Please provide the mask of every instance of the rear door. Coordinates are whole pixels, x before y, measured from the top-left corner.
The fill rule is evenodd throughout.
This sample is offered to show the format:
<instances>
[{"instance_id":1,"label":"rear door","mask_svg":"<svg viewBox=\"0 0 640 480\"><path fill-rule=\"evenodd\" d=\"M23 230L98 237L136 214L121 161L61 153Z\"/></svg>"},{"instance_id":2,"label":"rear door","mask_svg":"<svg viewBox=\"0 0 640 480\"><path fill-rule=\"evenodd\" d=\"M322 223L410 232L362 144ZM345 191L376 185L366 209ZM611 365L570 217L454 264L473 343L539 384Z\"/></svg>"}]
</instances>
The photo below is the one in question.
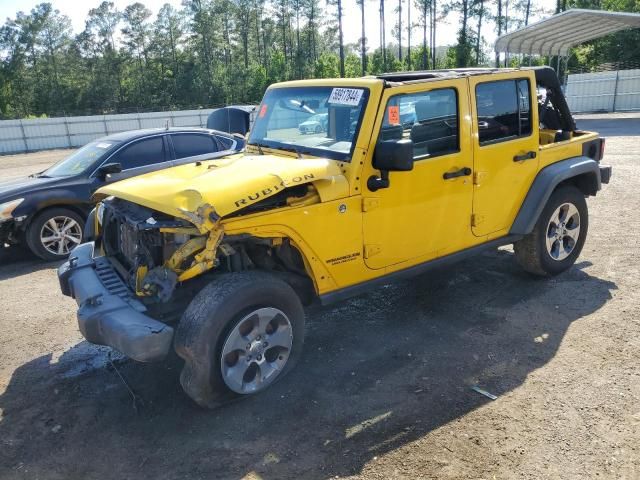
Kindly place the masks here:
<instances>
[{"instance_id":1,"label":"rear door","mask_svg":"<svg viewBox=\"0 0 640 480\"><path fill-rule=\"evenodd\" d=\"M516 76L512 73L477 76L470 76L470 87L474 128L477 133L473 144L475 164L472 229L475 236L499 236L508 231L538 170L538 108L533 108L535 96L535 80L532 73L522 72Z\"/></svg>"}]
</instances>

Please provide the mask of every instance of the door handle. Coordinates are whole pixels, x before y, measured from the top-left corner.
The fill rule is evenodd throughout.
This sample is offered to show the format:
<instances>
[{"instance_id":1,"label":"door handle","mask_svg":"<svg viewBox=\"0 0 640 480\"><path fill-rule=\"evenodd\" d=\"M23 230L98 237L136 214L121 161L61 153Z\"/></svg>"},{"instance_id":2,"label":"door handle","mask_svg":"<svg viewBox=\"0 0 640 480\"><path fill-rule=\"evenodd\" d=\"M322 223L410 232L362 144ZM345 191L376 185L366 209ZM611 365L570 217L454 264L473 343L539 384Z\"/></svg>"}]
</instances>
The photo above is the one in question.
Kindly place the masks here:
<instances>
[{"instance_id":1,"label":"door handle","mask_svg":"<svg viewBox=\"0 0 640 480\"><path fill-rule=\"evenodd\" d=\"M471 175L472 171L470 167L465 167L461 169L453 172L445 172L443 175L443 179L447 180L450 179L459 177L463 176L467 176Z\"/></svg>"},{"instance_id":2,"label":"door handle","mask_svg":"<svg viewBox=\"0 0 640 480\"><path fill-rule=\"evenodd\" d=\"M523 154L514 156L512 161L516 162L523 161L531 159L535 159L537 155L535 151L530 151Z\"/></svg>"}]
</instances>

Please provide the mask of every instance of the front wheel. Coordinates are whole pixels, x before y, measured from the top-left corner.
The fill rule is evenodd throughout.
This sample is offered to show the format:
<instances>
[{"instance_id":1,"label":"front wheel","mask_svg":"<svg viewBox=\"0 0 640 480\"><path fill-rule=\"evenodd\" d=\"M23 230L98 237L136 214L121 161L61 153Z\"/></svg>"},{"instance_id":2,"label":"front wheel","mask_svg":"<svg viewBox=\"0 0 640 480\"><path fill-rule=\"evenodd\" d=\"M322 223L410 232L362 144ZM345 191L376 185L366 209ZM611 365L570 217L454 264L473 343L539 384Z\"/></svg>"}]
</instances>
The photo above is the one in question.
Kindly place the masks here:
<instances>
[{"instance_id":1,"label":"front wheel","mask_svg":"<svg viewBox=\"0 0 640 480\"><path fill-rule=\"evenodd\" d=\"M29 248L34 254L45 260L52 261L61 260L67 257L74 248L81 243L85 223L82 217L74 211L63 207L49 208L36 215L29 225L26 232L26 241Z\"/></svg>"},{"instance_id":2,"label":"front wheel","mask_svg":"<svg viewBox=\"0 0 640 480\"><path fill-rule=\"evenodd\" d=\"M266 272L251 271L219 275L196 296L185 312L177 329L174 344L175 350L185 361L180 380L184 391L199 405L211 408L231 399L259 393L281 378L293 368L301 352L304 334L304 312L299 298L288 284Z\"/></svg>"},{"instance_id":3,"label":"front wheel","mask_svg":"<svg viewBox=\"0 0 640 480\"><path fill-rule=\"evenodd\" d=\"M584 196L580 190L572 186L564 186L553 192L541 214L532 232L513 244L516 258L522 267L527 271L533 274L543 276L556 275L568 269L574 264L582 249L586 238L588 227L588 213L587 204Z\"/></svg>"}]
</instances>

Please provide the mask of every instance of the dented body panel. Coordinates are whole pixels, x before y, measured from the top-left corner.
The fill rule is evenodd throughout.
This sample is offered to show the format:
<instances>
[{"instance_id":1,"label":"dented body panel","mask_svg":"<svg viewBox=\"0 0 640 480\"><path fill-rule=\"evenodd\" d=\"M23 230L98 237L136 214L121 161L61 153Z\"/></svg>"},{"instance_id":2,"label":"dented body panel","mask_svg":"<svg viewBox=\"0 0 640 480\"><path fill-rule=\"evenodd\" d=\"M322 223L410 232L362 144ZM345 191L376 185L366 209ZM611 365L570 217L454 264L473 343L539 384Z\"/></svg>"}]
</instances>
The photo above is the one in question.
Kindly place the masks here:
<instances>
[{"instance_id":1,"label":"dented body panel","mask_svg":"<svg viewBox=\"0 0 640 480\"><path fill-rule=\"evenodd\" d=\"M348 187L340 168L334 161L318 158L299 159L285 156L265 155L235 155L222 159L186 165L152 173L114 184L99 190L98 194L103 197L114 196L187 220L194 219L185 212L195 213L204 205L210 205L218 216L223 217L258 202L292 186L316 182L318 190L329 196L348 196Z\"/></svg>"}]
</instances>

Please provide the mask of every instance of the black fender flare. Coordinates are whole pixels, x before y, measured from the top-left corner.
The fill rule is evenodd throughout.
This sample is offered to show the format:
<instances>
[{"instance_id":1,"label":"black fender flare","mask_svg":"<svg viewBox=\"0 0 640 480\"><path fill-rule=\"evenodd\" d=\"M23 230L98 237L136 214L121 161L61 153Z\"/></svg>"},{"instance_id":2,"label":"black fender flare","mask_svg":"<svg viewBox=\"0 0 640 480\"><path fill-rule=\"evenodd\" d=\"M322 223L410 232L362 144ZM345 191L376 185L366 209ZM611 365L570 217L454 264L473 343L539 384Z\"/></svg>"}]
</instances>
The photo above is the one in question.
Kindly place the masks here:
<instances>
[{"instance_id":1,"label":"black fender flare","mask_svg":"<svg viewBox=\"0 0 640 480\"><path fill-rule=\"evenodd\" d=\"M572 178L581 177L588 181L579 183L584 195L594 195L601 189L601 176L598 162L586 156L579 156L556 162L544 168L538 172L512 225L509 234L514 235L526 235L532 231L542 211L555 188L561 183Z\"/></svg>"},{"instance_id":2,"label":"black fender flare","mask_svg":"<svg viewBox=\"0 0 640 480\"><path fill-rule=\"evenodd\" d=\"M94 207L89 213L86 220L82 238L82 243L86 243L95 240L95 227L96 207Z\"/></svg>"}]
</instances>

